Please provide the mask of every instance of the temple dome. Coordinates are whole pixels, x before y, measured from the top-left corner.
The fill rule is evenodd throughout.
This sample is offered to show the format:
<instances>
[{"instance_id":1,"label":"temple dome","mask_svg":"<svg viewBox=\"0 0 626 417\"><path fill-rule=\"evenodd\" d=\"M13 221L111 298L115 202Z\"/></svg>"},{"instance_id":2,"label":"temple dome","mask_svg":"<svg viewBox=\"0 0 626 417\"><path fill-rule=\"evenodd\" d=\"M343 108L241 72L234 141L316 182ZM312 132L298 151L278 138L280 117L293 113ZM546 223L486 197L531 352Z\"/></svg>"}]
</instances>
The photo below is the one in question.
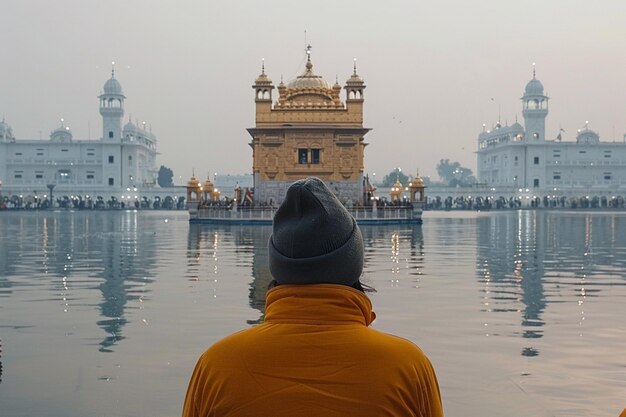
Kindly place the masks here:
<instances>
[{"instance_id":1,"label":"temple dome","mask_svg":"<svg viewBox=\"0 0 626 417\"><path fill-rule=\"evenodd\" d=\"M528 82L525 88L525 95L543 95L544 93L544 88L541 82L535 78L534 78Z\"/></svg>"},{"instance_id":2,"label":"temple dome","mask_svg":"<svg viewBox=\"0 0 626 417\"><path fill-rule=\"evenodd\" d=\"M257 85L271 85L272 81L269 76L265 73L265 68L264 63L263 61L262 67L262 71L260 75L256 78L255 83Z\"/></svg>"},{"instance_id":3,"label":"temple dome","mask_svg":"<svg viewBox=\"0 0 626 417\"><path fill-rule=\"evenodd\" d=\"M329 83L322 79L322 77L314 74L312 70L313 66L310 60L306 63L306 69L304 73L288 83L287 83L286 87L293 90L318 89L333 89Z\"/></svg>"},{"instance_id":4,"label":"temple dome","mask_svg":"<svg viewBox=\"0 0 626 417\"><path fill-rule=\"evenodd\" d=\"M204 182L203 189L208 192L212 192L214 189L214 185L212 181L207 177L206 181Z\"/></svg>"},{"instance_id":5,"label":"temple dome","mask_svg":"<svg viewBox=\"0 0 626 417\"><path fill-rule=\"evenodd\" d=\"M73 137L72 133L69 127L63 125L51 132L50 137L51 141L56 142L68 142L72 141L72 137Z\"/></svg>"},{"instance_id":6,"label":"temple dome","mask_svg":"<svg viewBox=\"0 0 626 417\"><path fill-rule=\"evenodd\" d=\"M137 130L137 126L131 121L129 119L128 123L125 124L123 128L124 131L133 130Z\"/></svg>"},{"instance_id":7,"label":"temple dome","mask_svg":"<svg viewBox=\"0 0 626 417\"><path fill-rule=\"evenodd\" d=\"M600 138L598 133L590 129L587 126L583 129L578 131L576 138L576 143L581 144L596 144L600 142Z\"/></svg>"},{"instance_id":8,"label":"temple dome","mask_svg":"<svg viewBox=\"0 0 626 417\"><path fill-rule=\"evenodd\" d=\"M523 126L518 122L517 121L512 125L511 126L511 130L516 132L518 131L523 132L524 130Z\"/></svg>"},{"instance_id":9,"label":"temple dome","mask_svg":"<svg viewBox=\"0 0 626 417\"><path fill-rule=\"evenodd\" d=\"M118 80L116 79L112 76L104 85L104 93L107 94L119 94L119 95L123 94L122 91L122 87Z\"/></svg>"},{"instance_id":10,"label":"temple dome","mask_svg":"<svg viewBox=\"0 0 626 417\"><path fill-rule=\"evenodd\" d=\"M192 174L192 176L187 183L187 188L200 188L201 184L199 180L194 176Z\"/></svg>"},{"instance_id":11,"label":"temple dome","mask_svg":"<svg viewBox=\"0 0 626 417\"><path fill-rule=\"evenodd\" d=\"M421 188L425 188L425 184L424 180L420 177L419 172L417 172L415 177L410 181L409 186L410 189Z\"/></svg>"}]
</instances>

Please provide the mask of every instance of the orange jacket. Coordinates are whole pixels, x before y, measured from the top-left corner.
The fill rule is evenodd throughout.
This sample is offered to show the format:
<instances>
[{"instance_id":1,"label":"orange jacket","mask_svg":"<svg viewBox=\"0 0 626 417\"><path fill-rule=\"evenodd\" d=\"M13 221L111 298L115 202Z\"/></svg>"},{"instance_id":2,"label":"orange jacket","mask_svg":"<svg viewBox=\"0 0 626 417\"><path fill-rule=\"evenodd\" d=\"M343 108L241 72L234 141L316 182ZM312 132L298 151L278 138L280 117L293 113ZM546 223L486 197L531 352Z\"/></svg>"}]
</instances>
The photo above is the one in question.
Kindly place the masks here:
<instances>
[{"instance_id":1,"label":"orange jacket","mask_svg":"<svg viewBox=\"0 0 626 417\"><path fill-rule=\"evenodd\" d=\"M183 409L183 417L232 416L262 417L301 416L356 416L361 417L404 416L443 417L438 381L430 362L423 352L410 341L375 330L368 327L375 317L369 298L362 292L343 285L317 284L313 285L281 285L268 291L266 298L266 316L263 324L234 334L215 343L201 356L192 375Z\"/></svg>"}]
</instances>

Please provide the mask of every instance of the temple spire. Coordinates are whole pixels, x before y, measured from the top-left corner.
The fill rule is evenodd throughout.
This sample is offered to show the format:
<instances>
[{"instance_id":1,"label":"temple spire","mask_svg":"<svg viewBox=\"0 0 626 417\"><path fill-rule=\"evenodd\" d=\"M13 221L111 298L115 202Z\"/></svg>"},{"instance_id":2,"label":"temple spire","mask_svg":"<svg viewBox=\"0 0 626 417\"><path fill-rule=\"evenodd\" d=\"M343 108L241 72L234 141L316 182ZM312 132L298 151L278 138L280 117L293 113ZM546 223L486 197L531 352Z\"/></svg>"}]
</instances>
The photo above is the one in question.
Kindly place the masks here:
<instances>
[{"instance_id":1,"label":"temple spire","mask_svg":"<svg viewBox=\"0 0 626 417\"><path fill-rule=\"evenodd\" d=\"M311 71L313 66L312 62L311 61L311 50L312 48L310 44L306 47L307 60L306 67L307 71Z\"/></svg>"}]
</instances>

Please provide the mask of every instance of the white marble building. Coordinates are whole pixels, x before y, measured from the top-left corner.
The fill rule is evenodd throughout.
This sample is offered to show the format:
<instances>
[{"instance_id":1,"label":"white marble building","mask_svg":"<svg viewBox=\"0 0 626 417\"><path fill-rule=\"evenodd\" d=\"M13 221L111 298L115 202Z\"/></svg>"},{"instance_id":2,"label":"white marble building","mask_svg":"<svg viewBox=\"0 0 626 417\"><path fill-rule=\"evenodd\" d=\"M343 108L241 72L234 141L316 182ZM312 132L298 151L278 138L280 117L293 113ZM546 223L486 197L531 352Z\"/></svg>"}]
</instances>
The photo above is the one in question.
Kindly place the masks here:
<instances>
[{"instance_id":1,"label":"white marble building","mask_svg":"<svg viewBox=\"0 0 626 417\"><path fill-rule=\"evenodd\" d=\"M0 125L0 194L5 196L32 195L44 198L52 187L55 196L77 196L93 198L100 196L107 201L110 197L135 199L140 194L154 194L158 169L156 164L157 142L155 135L143 126L137 126L130 121L122 127L125 108L125 97L113 70L111 76L104 85L103 91L99 98L99 110L102 117L102 137L95 140L84 139L74 140L71 130L61 122L61 126L51 132L49 139L42 140L16 138L11 127L3 119Z\"/></svg>"},{"instance_id":2,"label":"white marble building","mask_svg":"<svg viewBox=\"0 0 626 417\"><path fill-rule=\"evenodd\" d=\"M626 195L626 142L603 141L596 132L589 129L587 123L577 133L575 141L562 140L563 131L554 132L549 138L546 133L545 121L549 111L548 102L549 98L545 95L542 83L537 79L533 70L533 78L527 83L522 99L522 112L524 120L524 126L516 122L510 126L501 126L500 121L490 130L483 129L478 137L477 166L478 181L495 195L522 195L526 198L552 196L581 197L585 196L610 198Z\"/></svg>"}]
</instances>

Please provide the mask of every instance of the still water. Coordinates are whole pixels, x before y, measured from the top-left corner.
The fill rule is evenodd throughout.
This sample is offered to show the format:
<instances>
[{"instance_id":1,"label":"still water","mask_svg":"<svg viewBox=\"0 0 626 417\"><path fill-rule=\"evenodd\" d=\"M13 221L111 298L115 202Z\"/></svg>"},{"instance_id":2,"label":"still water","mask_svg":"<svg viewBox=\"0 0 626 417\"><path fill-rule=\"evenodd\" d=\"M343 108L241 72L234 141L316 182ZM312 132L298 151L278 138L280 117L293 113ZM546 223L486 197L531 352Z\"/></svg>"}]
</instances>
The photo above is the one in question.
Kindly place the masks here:
<instances>
[{"instance_id":1,"label":"still water","mask_svg":"<svg viewBox=\"0 0 626 417\"><path fill-rule=\"evenodd\" d=\"M196 359L208 345L233 331L257 324L263 317L264 295L269 279L266 244L270 227L188 225L186 212L0 212L0 337L2 344L0 395L1 417L179 416L187 382ZM373 326L414 340L429 355L439 376L446 416L617 416L626 405L626 212L522 211L518 212L462 213L427 212L422 226L362 226L366 244L364 280L378 290L371 297L378 317Z\"/></svg>"}]
</instances>

